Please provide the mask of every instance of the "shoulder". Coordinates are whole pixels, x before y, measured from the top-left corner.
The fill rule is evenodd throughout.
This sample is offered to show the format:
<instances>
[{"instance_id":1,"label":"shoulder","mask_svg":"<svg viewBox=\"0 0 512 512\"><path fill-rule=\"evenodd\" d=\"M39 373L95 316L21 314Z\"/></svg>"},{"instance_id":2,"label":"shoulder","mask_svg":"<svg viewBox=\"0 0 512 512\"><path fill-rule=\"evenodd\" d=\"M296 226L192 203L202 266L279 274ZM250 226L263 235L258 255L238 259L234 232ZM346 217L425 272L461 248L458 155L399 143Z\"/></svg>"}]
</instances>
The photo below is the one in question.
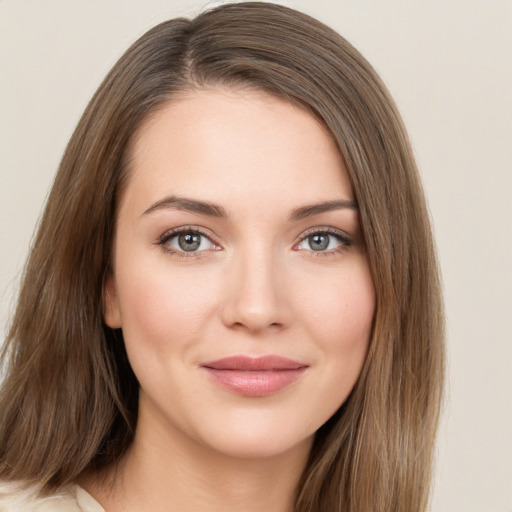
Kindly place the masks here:
<instances>
[{"instance_id":1,"label":"shoulder","mask_svg":"<svg viewBox=\"0 0 512 512\"><path fill-rule=\"evenodd\" d=\"M0 512L102 512L103 509L93 502L92 498L77 486L73 485L65 487L57 493L44 497L39 497L39 487L32 486L17 482L8 482L0 481Z\"/></svg>"}]
</instances>

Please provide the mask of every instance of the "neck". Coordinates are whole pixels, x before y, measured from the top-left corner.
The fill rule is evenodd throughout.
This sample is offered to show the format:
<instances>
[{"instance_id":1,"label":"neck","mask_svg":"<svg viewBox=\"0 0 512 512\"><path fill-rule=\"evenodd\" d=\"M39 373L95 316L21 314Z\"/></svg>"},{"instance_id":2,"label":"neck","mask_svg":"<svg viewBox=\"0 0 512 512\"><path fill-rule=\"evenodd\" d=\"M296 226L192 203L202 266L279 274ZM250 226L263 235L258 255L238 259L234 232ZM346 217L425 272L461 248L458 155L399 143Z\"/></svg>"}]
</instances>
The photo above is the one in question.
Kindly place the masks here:
<instances>
[{"instance_id":1,"label":"neck","mask_svg":"<svg viewBox=\"0 0 512 512\"><path fill-rule=\"evenodd\" d=\"M228 509L244 512L293 512L296 489L311 449L311 438L283 453L259 458L254 457L248 458L227 455L198 442L179 431L150 428L140 416L133 446L120 463L103 474L82 480L81 484L102 504L107 512L150 510L154 512L171 512L185 510L193 512L224 512Z\"/></svg>"}]
</instances>

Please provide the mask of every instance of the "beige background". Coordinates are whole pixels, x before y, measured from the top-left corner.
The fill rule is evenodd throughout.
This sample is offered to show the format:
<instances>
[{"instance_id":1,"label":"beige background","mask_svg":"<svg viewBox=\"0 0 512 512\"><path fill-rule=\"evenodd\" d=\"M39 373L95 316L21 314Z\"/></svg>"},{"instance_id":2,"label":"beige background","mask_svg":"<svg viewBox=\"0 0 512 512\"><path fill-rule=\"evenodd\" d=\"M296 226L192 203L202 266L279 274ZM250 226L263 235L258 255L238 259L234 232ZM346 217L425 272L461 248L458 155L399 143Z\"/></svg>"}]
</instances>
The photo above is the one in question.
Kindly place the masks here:
<instances>
[{"instance_id":1,"label":"beige background","mask_svg":"<svg viewBox=\"0 0 512 512\"><path fill-rule=\"evenodd\" d=\"M512 310L512 163L512 0L291 0L284 3L314 15L337 29L367 56L381 74L395 98L407 124L423 176L435 227L444 277L448 322L449 385L439 440L437 472L432 512L512 512L512 341L510 322ZM0 0L0 322L3 327L13 306L13 296L30 240L54 173L67 140L87 102L109 68L132 41L157 22L177 15L195 15L207 2L178 0L93 0Z\"/></svg>"}]
</instances>

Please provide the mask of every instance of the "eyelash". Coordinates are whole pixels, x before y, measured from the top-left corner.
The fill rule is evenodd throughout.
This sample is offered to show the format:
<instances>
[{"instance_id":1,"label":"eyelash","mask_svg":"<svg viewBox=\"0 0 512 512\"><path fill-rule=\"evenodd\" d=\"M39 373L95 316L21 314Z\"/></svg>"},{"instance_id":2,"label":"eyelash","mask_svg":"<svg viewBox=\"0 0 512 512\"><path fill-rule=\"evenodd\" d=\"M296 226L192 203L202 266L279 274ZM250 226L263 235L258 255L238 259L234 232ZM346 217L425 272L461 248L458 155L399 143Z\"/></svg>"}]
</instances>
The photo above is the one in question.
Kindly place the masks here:
<instances>
[{"instance_id":1,"label":"eyelash","mask_svg":"<svg viewBox=\"0 0 512 512\"><path fill-rule=\"evenodd\" d=\"M209 250L195 251L189 251L191 252L176 250L168 244L172 239L181 234L186 233L198 234L204 237L210 241L214 247L221 247L214 239L210 233L196 226L185 226L173 229L166 232L159 237L154 245L160 246L164 252L183 258L196 258L201 257ZM341 244L333 250L321 251L307 250L308 255L312 257L323 257L341 253L352 245L352 240L347 234L339 230L327 227L317 227L309 230L302 234L293 246L294 250L305 250L303 249L295 249L299 245L304 242L312 235L327 235L335 238Z\"/></svg>"},{"instance_id":2,"label":"eyelash","mask_svg":"<svg viewBox=\"0 0 512 512\"><path fill-rule=\"evenodd\" d=\"M311 235L327 235L336 239L341 244L337 247L330 250L321 251L307 250L308 257L327 257L344 252L346 249L352 245L352 238L344 232L330 227L315 227L302 234L299 239L293 246L296 247L307 240ZM300 251L304 249L296 249Z\"/></svg>"},{"instance_id":3,"label":"eyelash","mask_svg":"<svg viewBox=\"0 0 512 512\"><path fill-rule=\"evenodd\" d=\"M189 251L191 252L177 250L170 246L169 243L175 237L185 233L198 234L210 241L214 247L220 247L209 232L195 226L184 226L179 228L173 229L166 232L160 237L158 239L155 244L161 247L164 252L169 253L175 256L183 258L195 258L202 257L207 250L199 251ZM213 250L219 250L218 248Z\"/></svg>"}]
</instances>

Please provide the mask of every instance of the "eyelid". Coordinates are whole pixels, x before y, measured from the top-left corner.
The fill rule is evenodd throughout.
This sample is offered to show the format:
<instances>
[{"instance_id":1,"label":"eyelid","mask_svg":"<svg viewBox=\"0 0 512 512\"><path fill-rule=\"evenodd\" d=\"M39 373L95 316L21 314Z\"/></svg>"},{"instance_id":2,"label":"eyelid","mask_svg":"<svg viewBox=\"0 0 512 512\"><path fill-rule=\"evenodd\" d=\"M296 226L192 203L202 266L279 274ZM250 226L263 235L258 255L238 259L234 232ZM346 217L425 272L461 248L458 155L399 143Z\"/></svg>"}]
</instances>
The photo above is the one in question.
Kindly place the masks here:
<instances>
[{"instance_id":1,"label":"eyelid","mask_svg":"<svg viewBox=\"0 0 512 512\"><path fill-rule=\"evenodd\" d=\"M182 257L200 257L211 250L215 251L222 250L222 247L212 232L205 228L194 225L184 225L166 231L155 240L154 244L159 246L166 252ZM293 250L303 250L305 249L296 249L298 245L303 242L310 236L314 234L327 234L333 236L339 241L341 245L335 249L331 250L321 251L306 250L309 253L313 253L317 256L328 255L341 252L353 244L352 237L347 233L340 229L327 226L317 226L308 229L301 234L293 244ZM208 239L214 247L200 251L185 251L177 250L166 243L178 234L190 232L198 233Z\"/></svg>"},{"instance_id":2,"label":"eyelid","mask_svg":"<svg viewBox=\"0 0 512 512\"><path fill-rule=\"evenodd\" d=\"M305 250L303 249L295 249L298 245L306 240L310 236L316 234L327 234L332 236L341 242L341 246L333 250L320 251L306 250L309 253L315 253L315 256L327 255L342 251L353 244L352 237L344 231L336 228L325 226L319 226L310 228L301 234L292 247L296 250Z\"/></svg>"},{"instance_id":3,"label":"eyelid","mask_svg":"<svg viewBox=\"0 0 512 512\"><path fill-rule=\"evenodd\" d=\"M221 250L222 246L218 242L216 238L211 231L199 226L191 225L186 225L167 230L161 235L157 239L154 244L159 246L166 252L182 257L199 257L203 255L203 253L213 250L214 251ZM212 243L213 248L200 251L190 251L190 252L178 250L167 244L173 238L183 233L187 233L189 232L197 233L206 238Z\"/></svg>"},{"instance_id":4,"label":"eyelid","mask_svg":"<svg viewBox=\"0 0 512 512\"><path fill-rule=\"evenodd\" d=\"M330 234L338 238L347 243L351 243L352 241L351 236L346 232L340 229L327 226L319 226L310 228L303 232L301 234L297 239L296 243L302 241L313 234L322 233Z\"/></svg>"}]
</instances>

